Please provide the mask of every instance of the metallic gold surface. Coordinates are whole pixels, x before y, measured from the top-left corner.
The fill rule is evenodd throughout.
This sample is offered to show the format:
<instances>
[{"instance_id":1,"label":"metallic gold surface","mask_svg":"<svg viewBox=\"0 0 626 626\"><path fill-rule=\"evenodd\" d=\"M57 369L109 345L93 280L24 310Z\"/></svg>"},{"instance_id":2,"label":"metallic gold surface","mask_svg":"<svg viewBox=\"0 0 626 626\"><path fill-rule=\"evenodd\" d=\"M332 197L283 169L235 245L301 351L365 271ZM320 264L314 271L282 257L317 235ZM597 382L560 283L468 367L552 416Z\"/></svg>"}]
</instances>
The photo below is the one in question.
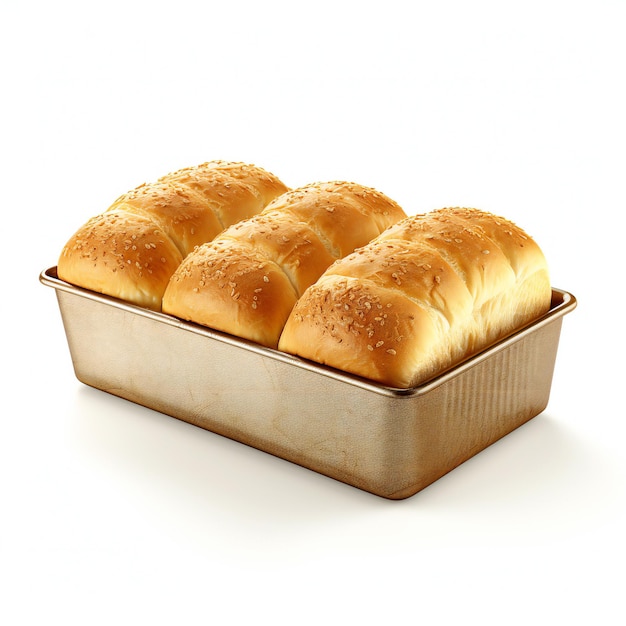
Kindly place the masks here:
<instances>
[{"instance_id":1,"label":"metallic gold surface","mask_svg":"<svg viewBox=\"0 0 626 626\"><path fill-rule=\"evenodd\" d=\"M413 495L544 410L548 402L563 316L577 306L573 295L554 288L552 310L540 320L427 383L407 390L388 388L159 313L151 311L63 283L53 267L40 275L42 284L55 288L76 376L83 383L262 450L385 498L402 499Z\"/></svg>"}]
</instances>

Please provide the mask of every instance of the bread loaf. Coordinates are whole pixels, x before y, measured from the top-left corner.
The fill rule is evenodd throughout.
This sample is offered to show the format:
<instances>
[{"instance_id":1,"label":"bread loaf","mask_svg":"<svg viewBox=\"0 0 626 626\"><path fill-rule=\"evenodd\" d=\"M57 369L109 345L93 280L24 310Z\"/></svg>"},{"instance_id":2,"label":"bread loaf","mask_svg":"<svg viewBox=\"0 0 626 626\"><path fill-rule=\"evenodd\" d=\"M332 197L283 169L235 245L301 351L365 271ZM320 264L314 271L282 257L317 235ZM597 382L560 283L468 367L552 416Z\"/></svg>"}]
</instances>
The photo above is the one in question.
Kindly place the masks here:
<instances>
[{"instance_id":1,"label":"bread loaf","mask_svg":"<svg viewBox=\"0 0 626 626\"><path fill-rule=\"evenodd\" d=\"M269 347L276 347L284 324L296 300L332 263L377 236L389 226L407 215L393 200L376 190L344 181L311 184L283 194L271 202L260 214L231 226L212 241L199 247L187 257L173 275L163 297L163 312L250 340Z\"/></svg>"},{"instance_id":2,"label":"bread loaf","mask_svg":"<svg viewBox=\"0 0 626 626\"><path fill-rule=\"evenodd\" d=\"M292 311L279 341L278 349L397 388L409 388L427 380L541 316L550 308L551 289L546 261L538 245L522 230L507 220L478 210L449 208L407 218L392 226L370 243L332 265L301 297Z\"/></svg>"},{"instance_id":3,"label":"bread loaf","mask_svg":"<svg viewBox=\"0 0 626 626\"><path fill-rule=\"evenodd\" d=\"M69 283L155 310L160 310L163 294L170 277L183 260L196 246L211 240L225 228L240 220L258 213L274 198L287 190L286 186L275 176L254 165L221 161L212 161L200 165L179 170L163 177L153 183L143 184L118 198L107 210L92 218L73 235L63 249L58 262L58 276Z\"/></svg>"}]
</instances>

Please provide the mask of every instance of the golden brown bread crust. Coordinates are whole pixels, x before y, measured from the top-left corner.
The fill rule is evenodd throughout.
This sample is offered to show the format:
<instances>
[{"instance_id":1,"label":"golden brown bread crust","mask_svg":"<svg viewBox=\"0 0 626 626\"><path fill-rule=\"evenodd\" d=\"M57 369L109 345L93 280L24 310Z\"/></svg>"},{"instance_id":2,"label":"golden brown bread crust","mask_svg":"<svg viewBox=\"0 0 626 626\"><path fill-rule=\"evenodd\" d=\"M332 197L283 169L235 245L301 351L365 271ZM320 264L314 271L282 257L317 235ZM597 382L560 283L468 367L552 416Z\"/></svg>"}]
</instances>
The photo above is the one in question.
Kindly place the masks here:
<instances>
[{"instance_id":1,"label":"golden brown bread crust","mask_svg":"<svg viewBox=\"0 0 626 626\"><path fill-rule=\"evenodd\" d=\"M211 161L197 166L185 168L164 176L154 183L143 184L121 196L103 213L89 220L68 241L59 258L57 271L60 278L75 285L122 299L150 309L160 310L162 297L170 277L183 258L197 246L211 240L225 228L240 220L258 213L273 199L288 189L276 176L254 165L221 161Z\"/></svg>"},{"instance_id":2,"label":"golden brown bread crust","mask_svg":"<svg viewBox=\"0 0 626 626\"><path fill-rule=\"evenodd\" d=\"M106 294L156 310L160 309L159 285L165 285L182 260L180 252L171 240L154 222L145 216L117 210L112 210L91 218L68 242L59 260L58 274L61 279L96 292Z\"/></svg>"},{"instance_id":3,"label":"golden brown bread crust","mask_svg":"<svg viewBox=\"0 0 626 626\"><path fill-rule=\"evenodd\" d=\"M224 229L217 213L210 209L205 200L198 193L187 187L171 182L163 181L140 186L117 199L108 210L119 210L146 216L159 225L178 248L184 258L194 247L212 239Z\"/></svg>"},{"instance_id":4,"label":"golden brown bread crust","mask_svg":"<svg viewBox=\"0 0 626 626\"><path fill-rule=\"evenodd\" d=\"M284 271L261 250L240 241L218 237L214 241L201 246L184 261L174 274L163 298L163 311L181 318L267 345L274 335L278 339L288 313L297 299L297 293Z\"/></svg>"},{"instance_id":5,"label":"golden brown bread crust","mask_svg":"<svg viewBox=\"0 0 626 626\"><path fill-rule=\"evenodd\" d=\"M276 347L284 324L298 297L334 262L381 233L385 228L405 217L404 211L392 200L376 190L353 183L329 182L311 184L283 194L270 203L261 214L240 222L225 230L212 242L199 247L187 257L172 277L163 298L163 311L184 319L217 329L271 347Z\"/></svg>"},{"instance_id":6,"label":"golden brown bread crust","mask_svg":"<svg viewBox=\"0 0 626 626\"><path fill-rule=\"evenodd\" d=\"M551 290L545 258L536 243L523 231L505 219L473 209L444 209L426 214L410 217L392 226L369 244L334 264L302 296L293 309L279 341L279 349L397 388L412 387L441 372L540 316L550 308Z\"/></svg>"}]
</instances>

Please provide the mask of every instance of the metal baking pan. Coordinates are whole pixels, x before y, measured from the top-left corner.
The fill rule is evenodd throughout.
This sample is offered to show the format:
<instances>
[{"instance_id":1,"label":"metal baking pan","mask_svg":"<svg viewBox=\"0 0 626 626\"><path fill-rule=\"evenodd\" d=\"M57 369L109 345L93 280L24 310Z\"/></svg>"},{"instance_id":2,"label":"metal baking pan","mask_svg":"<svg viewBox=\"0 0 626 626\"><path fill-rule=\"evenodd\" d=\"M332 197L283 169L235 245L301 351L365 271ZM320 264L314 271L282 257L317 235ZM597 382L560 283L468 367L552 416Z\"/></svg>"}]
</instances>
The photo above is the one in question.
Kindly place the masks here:
<instances>
[{"instance_id":1,"label":"metal baking pan","mask_svg":"<svg viewBox=\"0 0 626 626\"><path fill-rule=\"evenodd\" d=\"M425 384L409 389L390 388L184 321L76 287L58 279L55 266L41 273L40 281L56 291L75 373L81 382L267 452L387 499L402 499L413 495L485 448L543 411L548 403L563 316L574 309L577 301L570 293L554 288L551 310L539 320Z\"/></svg>"}]
</instances>

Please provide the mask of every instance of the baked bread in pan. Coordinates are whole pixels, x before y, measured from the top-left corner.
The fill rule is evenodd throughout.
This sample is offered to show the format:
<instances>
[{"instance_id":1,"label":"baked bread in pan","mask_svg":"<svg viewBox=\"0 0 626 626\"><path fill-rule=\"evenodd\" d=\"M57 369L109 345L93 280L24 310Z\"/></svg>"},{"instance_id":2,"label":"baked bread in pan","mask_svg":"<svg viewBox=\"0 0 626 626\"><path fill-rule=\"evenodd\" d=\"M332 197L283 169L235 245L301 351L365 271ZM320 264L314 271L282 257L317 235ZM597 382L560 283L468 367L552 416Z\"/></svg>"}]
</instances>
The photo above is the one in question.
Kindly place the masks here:
<instances>
[{"instance_id":1,"label":"baked bread in pan","mask_svg":"<svg viewBox=\"0 0 626 626\"><path fill-rule=\"evenodd\" d=\"M428 213L409 217L390 227L367 245L333 264L300 298L289 316L278 345L281 350L397 388L414 387L534 320L549 310L551 299L551 288L546 260L538 245L521 229L506 219L475 209L446 208Z\"/></svg>"},{"instance_id":2,"label":"baked bread in pan","mask_svg":"<svg viewBox=\"0 0 626 626\"><path fill-rule=\"evenodd\" d=\"M259 214L231 226L214 239L191 252L174 273L163 297L163 312L247 339L268 347L275 348L289 313L302 293L335 261L367 243L406 215L398 204L377 190L354 183L334 181L307 185L285 193L275 199Z\"/></svg>"},{"instance_id":3,"label":"baked bread in pan","mask_svg":"<svg viewBox=\"0 0 626 626\"><path fill-rule=\"evenodd\" d=\"M143 184L118 198L107 210L93 217L78 229L63 248L57 268L59 278L75 285L118 298L149 309L160 310L163 294L171 276L182 261L196 246L210 240L233 223L259 213L270 201L288 189L277 177L256 166L237 162L212 161L173 172L152 183Z\"/></svg>"},{"instance_id":4,"label":"baked bread in pan","mask_svg":"<svg viewBox=\"0 0 626 626\"><path fill-rule=\"evenodd\" d=\"M413 388L537 319L549 310L552 292L546 260L536 241L509 220L477 209L447 208L408 217L396 202L371 187L340 181L314 183L290 191L276 176L254 165L213 160L195 167L184 168L129 191L77 230L62 250L57 269L60 280L172 315L396 388Z\"/></svg>"}]
</instances>

